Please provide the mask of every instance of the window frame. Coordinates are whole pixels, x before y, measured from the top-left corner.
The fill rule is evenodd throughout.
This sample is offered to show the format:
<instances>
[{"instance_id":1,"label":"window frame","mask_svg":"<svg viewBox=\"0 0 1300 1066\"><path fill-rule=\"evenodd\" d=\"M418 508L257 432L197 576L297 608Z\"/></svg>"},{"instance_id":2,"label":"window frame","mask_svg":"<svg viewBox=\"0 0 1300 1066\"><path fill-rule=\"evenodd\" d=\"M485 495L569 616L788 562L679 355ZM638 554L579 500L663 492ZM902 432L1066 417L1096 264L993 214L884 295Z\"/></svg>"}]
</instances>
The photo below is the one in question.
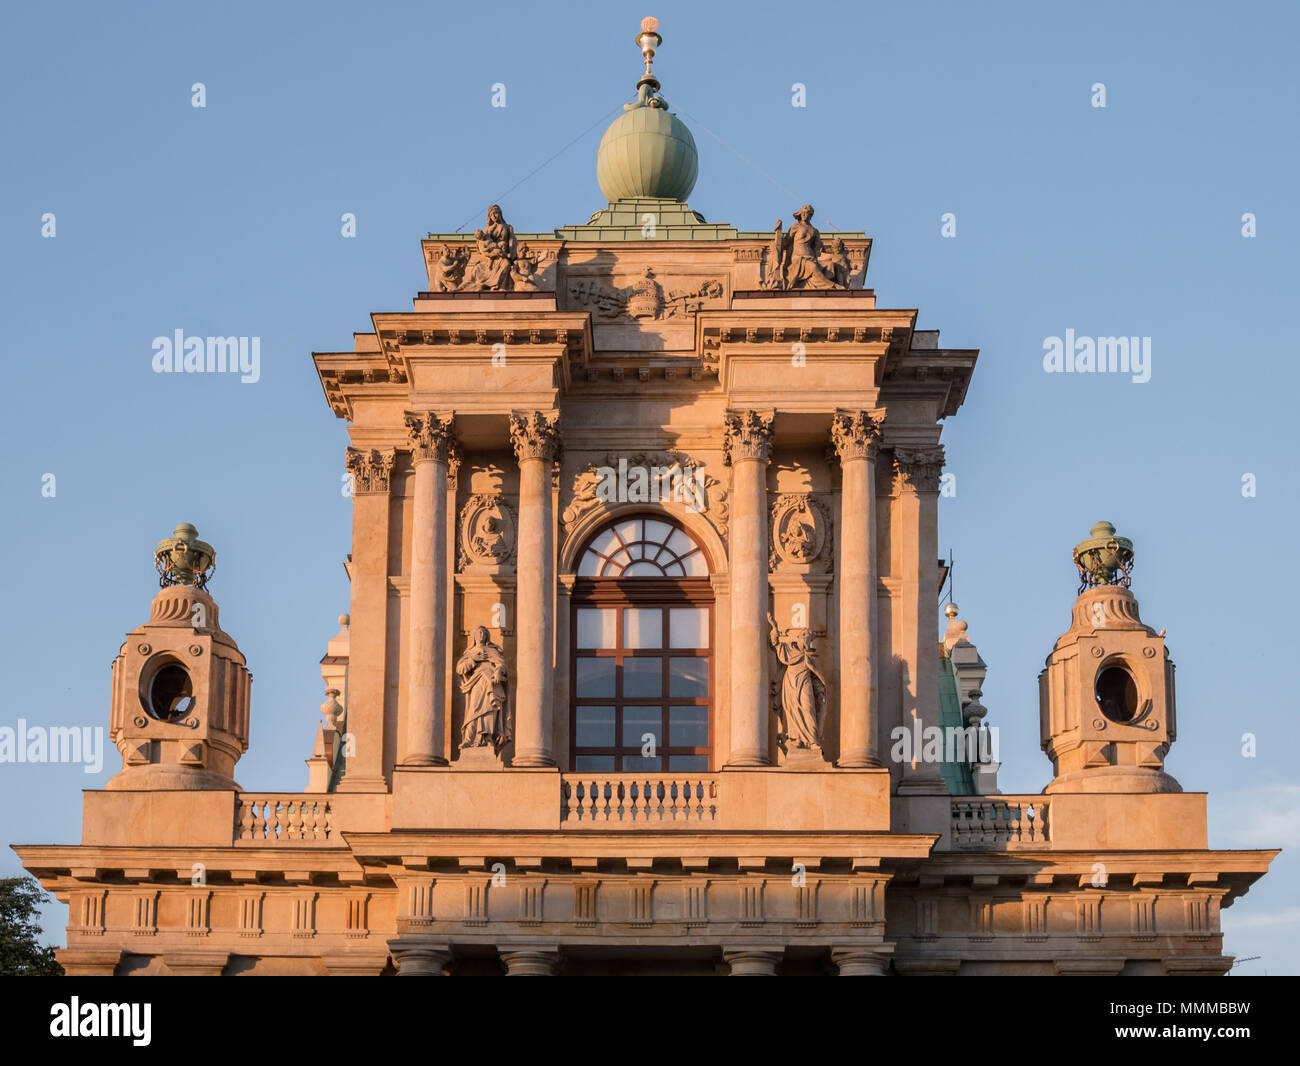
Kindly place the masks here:
<instances>
[{"instance_id":1,"label":"window frame","mask_svg":"<svg viewBox=\"0 0 1300 1066\"><path fill-rule=\"evenodd\" d=\"M626 578L577 578L571 594L570 654L569 761L571 772L636 776L643 774L674 776L711 772L715 742L716 646L715 594L709 577L630 577ZM640 747L622 744L623 710L627 707L655 705L661 706L661 740L667 740L671 706L705 706L709 744L701 746L658 744L656 751L664 768L657 770L622 769L624 757L639 757ZM577 697L577 683L578 657L614 658L620 666L623 658L657 658L663 662L661 697L629 697L621 695L621 672L616 664L615 695L607 697ZM629 649L624 647L624 607L663 607L661 649ZM670 609L699 606L707 610L708 649L670 649ZM708 662L709 686L706 697L669 697L669 660L674 657L702 657ZM609 649L578 649L578 609L616 608L614 647ZM614 746L578 746L577 711L580 706L614 706ZM615 769L594 771L575 769L578 756L613 756ZM673 756L704 756L710 770L677 770L669 767Z\"/></svg>"}]
</instances>

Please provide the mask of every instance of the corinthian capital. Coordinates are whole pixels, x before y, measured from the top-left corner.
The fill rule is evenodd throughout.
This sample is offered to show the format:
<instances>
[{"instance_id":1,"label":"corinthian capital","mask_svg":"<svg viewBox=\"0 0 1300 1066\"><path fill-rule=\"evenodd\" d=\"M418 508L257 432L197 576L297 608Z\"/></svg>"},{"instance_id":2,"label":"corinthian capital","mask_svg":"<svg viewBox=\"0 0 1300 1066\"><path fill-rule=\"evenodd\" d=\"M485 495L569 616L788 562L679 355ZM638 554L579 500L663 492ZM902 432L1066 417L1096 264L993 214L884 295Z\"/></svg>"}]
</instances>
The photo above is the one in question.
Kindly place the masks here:
<instances>
[{"instance_id":1,"label":"corinthian capital","mask_svg":"<svg viewBox=\"0 0 1300 1066\"><path fill-rule=\"evenodd\" d=\"M861 458L874 459L880 447L884 410L838 413L834 416L831 427L831 437L836 454L841 462Z\"/></svg>"},{"instance_id":2,"label":"corinthian capital","mask_svg":"<svg viewBox=\"0 0 1300 1066\"><path fill-rule=\"evenodd\" d=\"M354 494L385 493L389 492L391 475L396 457L396 450L392 448L382 450L348 448L346 456L346 468L352 476Z\"/></svg>"},{"instance_id":3,"label":"corinthian capital","mask_svg":"<svg viewBox=\"0 0 1300 1066\"><path fill-rule=\"evenodd\" d=\"M749 410L727 414L725 424L724 461L728 466L741 459L758 459L764 461L769 459L773 438L772 424L773 414Z\"/></svg>"},{"instance_id":4,"label":"corinthian capital","mask_svg":"<svg viewBox=\"0 0 1300 1066\"><path fill-rule=\"evenodd\" d=\"M518 461L533 459L553 461L559 452L560 438L558 427L558 415L535 411L522 413L512 413L510 417L510 433L512 445Z\"/></svg>"},{"instance_id":5,"label":"corinthian capital","mask_svg":"<svg viewBox=\"0 0 1300 1066\"><path fill-rule=\"evenodd\" d=\"M432 460L447 464L451 449L454 445L454 421L452 417L429 412L405 412L405 422L408 427L414 463Z\"/></svg>"},{"instance_id":6,"label":"corinthian capital","mask_svg":"<svg viewBox=\"0 0 1300 1066\"><path fill-rule=\"evenodd\" d=\"M908 488L917 492L935 492L939 490L944 460L944 448L938 445L910 447L895 447L894 460L896 483L899 488Z\"/></svg>"}]
</instances>

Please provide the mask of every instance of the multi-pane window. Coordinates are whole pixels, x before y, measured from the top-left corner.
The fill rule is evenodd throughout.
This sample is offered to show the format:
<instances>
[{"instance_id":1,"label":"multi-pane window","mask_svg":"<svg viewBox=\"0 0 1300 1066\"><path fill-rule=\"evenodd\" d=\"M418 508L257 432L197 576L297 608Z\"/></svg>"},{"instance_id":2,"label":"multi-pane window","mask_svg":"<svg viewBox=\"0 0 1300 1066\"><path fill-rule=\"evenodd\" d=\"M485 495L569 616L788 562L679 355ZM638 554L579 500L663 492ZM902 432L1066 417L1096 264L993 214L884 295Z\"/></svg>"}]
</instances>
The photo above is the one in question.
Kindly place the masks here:
<instances>
[{"instance_id":1,"label":"multi-pane window","mask_svg":"<svg viewBox=\"0 0 1300 1066\"><path fill-rule=\"evenodd\" d=\"M595 537L578 572L598 580L580 581L574 592L572 680L573 706L571 725L573 769L579 772L707 772L711 748L712 666L712 599L707 580L708 566L702 551L681 529L662 521L638 518L617 523Z\"/></svg>"},{"instance_id":2,"label":"multi-pane window","mask_svg":"<svg viewBox=\"0 0 1300 1066\"><path fill-rule=\"evenodd\" d=\"M642 518L634 518L615 523L599 534L587 548L579 564L578 577L604 578L627 577L708 577L708 564L702 551L684 531L664 521Z\"/></svg>"}]
</instances>

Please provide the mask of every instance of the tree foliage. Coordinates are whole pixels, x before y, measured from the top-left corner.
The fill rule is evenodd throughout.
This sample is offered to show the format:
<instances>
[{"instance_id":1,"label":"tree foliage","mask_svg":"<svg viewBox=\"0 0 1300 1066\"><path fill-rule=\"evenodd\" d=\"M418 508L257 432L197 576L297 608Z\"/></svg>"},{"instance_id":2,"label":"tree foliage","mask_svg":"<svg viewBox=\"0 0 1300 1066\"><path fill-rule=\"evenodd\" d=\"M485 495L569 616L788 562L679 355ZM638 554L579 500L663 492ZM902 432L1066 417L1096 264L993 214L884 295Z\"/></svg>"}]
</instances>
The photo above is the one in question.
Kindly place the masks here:
<instances>
[{"instance_id":1,"label":"tree foliage","mask_svg":"<svg viewBox=\"0 0 1300 1066\"><path fill-rule=\"evenodd\" d=\"M37 907L49 899L36 880L30 877L0 878L0 976L61 976L64 971L56 959L52 947L40 943L41 931Z\"/></svg>"}]
</instances>

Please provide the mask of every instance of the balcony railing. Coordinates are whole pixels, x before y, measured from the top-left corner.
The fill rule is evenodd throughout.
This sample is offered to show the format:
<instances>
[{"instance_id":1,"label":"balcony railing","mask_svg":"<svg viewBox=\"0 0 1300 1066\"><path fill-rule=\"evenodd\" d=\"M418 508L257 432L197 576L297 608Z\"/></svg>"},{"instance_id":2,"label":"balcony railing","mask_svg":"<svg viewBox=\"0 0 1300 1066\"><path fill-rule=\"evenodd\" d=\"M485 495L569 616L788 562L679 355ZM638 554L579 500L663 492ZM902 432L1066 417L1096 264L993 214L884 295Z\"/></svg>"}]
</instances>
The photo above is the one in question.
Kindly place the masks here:
<instances>
[{"instance_id":1,"label":"balcony railing","mask_svg":"<svg viewBox=\"0 0 1300 1066\"><path fill-rule=\"evenodd\" d=\"M951 845L954 850L1002 850L1029 849L1050 847L1049 815L1049 800L1041 795L1031 796L1003 796L968 798L954 798L951 802Z\"/></svg>"},{"instance_id":2,"label":"balcony railing","mask_svg":"<svg viewBox=\"0 0 1300 1066\"><path fill-rule=\"evenodd\" d=\"M335 837L333 822L333 802L330 796L322 794L296 795L257 795L240 793L236 798L234 835L237 842L247 841L259 844L292 844L296 846L316 844L342 844Z\"/></svg>"},{"instance_id":3,"label":"balcony railing","mask_svg":"<svg viewBox=\"0 0 1300 1066\"><path fill-rule=\"evenodd\" d=\"M562 774L561 793L561 825L608 828L638 826L665 828L674 825L697 827L710 825L718 819L718 781L716 777L691 775L667 776L579 774Z\"/></svg>"}]
</instances>

